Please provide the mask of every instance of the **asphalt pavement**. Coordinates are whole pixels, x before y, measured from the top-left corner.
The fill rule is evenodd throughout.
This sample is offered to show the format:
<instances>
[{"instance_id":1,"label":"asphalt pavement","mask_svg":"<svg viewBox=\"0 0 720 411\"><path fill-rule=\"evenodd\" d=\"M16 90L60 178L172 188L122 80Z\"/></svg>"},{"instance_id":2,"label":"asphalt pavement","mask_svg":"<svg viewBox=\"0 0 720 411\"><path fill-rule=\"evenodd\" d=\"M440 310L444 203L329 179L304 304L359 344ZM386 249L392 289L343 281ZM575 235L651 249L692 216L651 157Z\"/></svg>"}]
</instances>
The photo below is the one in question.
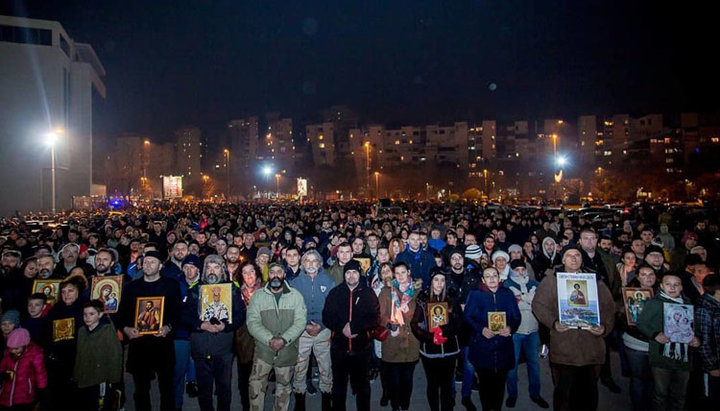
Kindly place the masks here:
<instances>
[{"instance_id":1,"label":"asphalt pavement","mask_svg":"<svg viewBox=\"0 0 720 411\"><path fill-rule=\"evenodd\" d=\"M611 355L614 380L622 389L622 393L616 394L611 392L599 383L599 410L623 411L632 409L629 394L629 379L620 375L619 357L615 351ZM425 385L426 380L424 370L420 361L415 368L413 392L411 399L410 410L416 411L429 410L426 398ZM526 366L522 363L519 370L519 394L516 406L512 408L502 407L507 410L541 410L538 406L529 399ZM552 394L553 388L548 359L540 359L541 373L541 396L552 405ZM391 411L391 406L381 407L379 403L381 394L380 379L371 380L371 409ZM321 396L319 392L315 395L306 395L306 409L313 411L321 409ZM132 395L133 388L132 377L126 373L125 378L128 398L125 406L125 410L134 410ZM200 410L197 398L189 398L186 394L182 410ZM269 382L265 403L265 411L272 411L274 397L272 395L274 384ZM159 395L157 389L157 382L154 380L151 393L153 409L159 409ZM237 390L233 390L231 410L241 410L239 395ZM460 403L460 392L461 384L457 383L456 403L455 410L465 410ZM352 411L356 410L354 398L349 392L347 402L347 410ZM479 397L477 392L473 392L472 399L476 407L481 410ZM236 386L236 367L233 366L233 380L232 387ZM294 403L294 398L290 404L289 410L293 411Z\"/></svg>"}]
</instances>

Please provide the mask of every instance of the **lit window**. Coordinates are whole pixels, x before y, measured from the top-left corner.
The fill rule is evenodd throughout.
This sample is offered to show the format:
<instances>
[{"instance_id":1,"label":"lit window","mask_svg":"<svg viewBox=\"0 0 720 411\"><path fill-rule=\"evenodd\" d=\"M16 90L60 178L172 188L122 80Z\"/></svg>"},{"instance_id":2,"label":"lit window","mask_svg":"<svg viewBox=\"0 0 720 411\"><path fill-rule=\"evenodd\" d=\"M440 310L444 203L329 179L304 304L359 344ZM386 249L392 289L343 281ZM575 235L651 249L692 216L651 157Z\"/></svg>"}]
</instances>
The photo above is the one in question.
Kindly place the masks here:
<instances>
[{"instance_id":1,"label":"lit window","mask_svg":"<svg viewBox=\"0 0 720 411\"><path fill-rule=\"evenodd\" d=\"M395 145L399 145L400 144L400 140L395 140Z\"/></svg>"},{"instance_id":2,"label":"lit window","mask_svg":"<svg viewBox=\"0 0 720 411\"><path fill-rule=\"evenodd\" d=\"M325 148L325 144L323 143L321 143L318 145L320 149L324 149Z\"/></svg>"}]
</instances>

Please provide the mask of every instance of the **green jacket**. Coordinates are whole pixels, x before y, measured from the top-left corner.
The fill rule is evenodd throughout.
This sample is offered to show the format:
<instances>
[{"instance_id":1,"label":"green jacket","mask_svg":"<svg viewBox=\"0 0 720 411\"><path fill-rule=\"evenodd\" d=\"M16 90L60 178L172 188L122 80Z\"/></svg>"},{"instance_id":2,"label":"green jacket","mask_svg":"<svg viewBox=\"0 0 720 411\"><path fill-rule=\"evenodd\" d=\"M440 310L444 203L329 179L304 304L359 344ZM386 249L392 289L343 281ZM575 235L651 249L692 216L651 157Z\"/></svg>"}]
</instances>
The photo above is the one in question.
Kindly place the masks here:
<instances>
[{"instance_id":1,"label":"green jacket","mask_svg":"<svg viewBox=\"0 0 720 411\"><path fill-rule=\"evenodd\" d=\"M268 283L256 292L250 302L247 313L247 327L250 334L255 340L254 357L260 359L268 364L278 367L295 366L298 355L298 339L306 327L306 307L302 295L284 281L282 294L278 303L275 295L270 291ZM269 341L275 337L286 339L286 346L276 353L269 348Z\"/></svg>"},{"instance_id":2,"label":"green jacket","mask_svg":"<svg viewBox=\"0 0 720 411\"><path fill-rule=\"evenodd\" d=\"M325 271L334 281L336 285L342 284L344 281L344 266L341 266L338 261L335 261L331 267Z\"/></svg>"},{"instance_id":3,"label":"green jacket","mask_svg":"<svg viewBox=\"0 0 720 411\"><path fill-rule=\"evenodd\" d=\"M637 329L649 339L649 360L650 366L660 368L674 370L689 371L691 362L690 357L693 350L688 346L689 352L688 354L689 362L673 359L663 356L664 345L656 341L655 338L664 328L664 320L663 315L664 309L663 302L674 303L674 301L664 298L658 294L650 300L647 300L638 320ZM683 297L684 304L691 304L687 298Z\"/></svg>"},{"instance_id":4,"label":"green jacket","mask_svg":"<svg viewBox=\"0 0 720 411\"><path fill-rule=\"evenodd\" d=\"M78 381L78 388L85 388L105 382L110 383L120 383L122 376L123 350L116 331L112 323L101 318L101 322L93 331L89 331L87 326L81 327L78 332L77 353L74 368L74 378Z\"/></svg>"}]
</instances>

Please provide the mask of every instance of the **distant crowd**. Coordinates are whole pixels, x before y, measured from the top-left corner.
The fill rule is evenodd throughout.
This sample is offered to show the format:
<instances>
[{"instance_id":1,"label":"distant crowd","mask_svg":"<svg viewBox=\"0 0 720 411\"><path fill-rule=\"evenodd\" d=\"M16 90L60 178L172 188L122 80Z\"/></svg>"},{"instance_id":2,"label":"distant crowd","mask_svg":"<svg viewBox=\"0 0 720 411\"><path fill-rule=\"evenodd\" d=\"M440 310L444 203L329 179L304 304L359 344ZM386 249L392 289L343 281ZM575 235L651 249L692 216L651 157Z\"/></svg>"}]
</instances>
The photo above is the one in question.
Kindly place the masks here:
<instances>
[{"instance_id":1,"label":"distant crowd","mask_svg":"<svg viewBox=\"0 0 720 411\"><path fill-rule=\"evenodd\" d=\"M635 410L716 410L720 401L720 239L717 213L676 215L666 209L640 204L599 223L571 212L455 203L405 202L389 210L370 203L347 202L302 204L288 203L192 204L135 208L120 212L90 211L59 216L37 227L24 218L0 219L0 308L1 316L0 409L117 410L126 407L124 372L132 376L134 409L151 410L151 382L157 378L161 410L179 410L193 397L202 410L230 410L233 389L238 389L242 410L263 410L270 381L275 410L305 410L308 395L320 394L322 410L344 410L349 393L359 409L409 410L417 362L423 363L428 410L513 408L522 394L539 408L597 410L599 383L614 393L626 392ZM552 398L541 397L541 359L547 357L554 387ZM518 391L518 367L527 367L528 393ZM371 402L371 380L380 379L380 402ZM621 387L612 369L618 369L631 383Z\"/></svg>"}]
</instances>

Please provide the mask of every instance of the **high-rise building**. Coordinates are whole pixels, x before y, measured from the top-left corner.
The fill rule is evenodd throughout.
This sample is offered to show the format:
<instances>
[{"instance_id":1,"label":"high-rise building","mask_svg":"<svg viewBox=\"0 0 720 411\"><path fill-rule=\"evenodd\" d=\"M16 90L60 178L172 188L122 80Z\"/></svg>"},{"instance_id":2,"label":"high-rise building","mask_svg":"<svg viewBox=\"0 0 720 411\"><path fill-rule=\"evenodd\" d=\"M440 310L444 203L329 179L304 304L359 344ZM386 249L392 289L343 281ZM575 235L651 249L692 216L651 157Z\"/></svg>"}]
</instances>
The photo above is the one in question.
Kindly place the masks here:
<instances>
[{"instance_id":1,"label":"high-rise building","mask_svg":"<svg viewBox=\"0 0 720 411\"><path fill-rule=\"evenodd\" d=\"M267 129L264 137L262 146L264 154L264 159L269 161L276 165L276 169L284 169L293 168L295 161L295 146L293 138L293 123L291 118L280 118L279 113L269 113L267 116Z\"/></svg>"},{"instance_id":2,"label":"high-rise building","mask_svg":"<svg viewBox=\"0 0 720 411\"><path fill-rule=\"evenodd\" d=\"M175 172L184 176L184 187L194 182L200 181L203 170L201 165L203 160L203 156L206 152L204 145L202 131L196 127L189 126L180 129L175 132L176 142L176 159Z\"/></svg>"},{"instance_id":3,"label":"high-rise building","mask_svg":"<svg viewBox=\"0 0 720 411\"><path fill-rule=\"evenodd\" d=\"M230 162L231 184L246 183L252 180L252 176L254 172L258 154L259 131L258 116L252 116L246 119L233 120L228 122L226 131L230 155Z\"/></svg>"},{"instance_id":4,"label":"high-rise building","mask_svg":"<svg viewBox=\"0 0 720 411\"><path fill-rule=\"evenodd\" d=\"M71 208L72 196L84 196L100 192L92 186L93 104L96 95L105 98L104 69L90 44L76 43L59 22L4 16L0 16L0 101L4 103L0 109L0 141L4 142L0 155L0 185L3 189L3 199L0 203L0 214L5 215L11 212L52 208L52 175L55 174L56 210ZM56 138L53 151L46 142L52 132ZM55 155L54 174L51 163L52 150Z\"/></svg>"}]
</instances>

